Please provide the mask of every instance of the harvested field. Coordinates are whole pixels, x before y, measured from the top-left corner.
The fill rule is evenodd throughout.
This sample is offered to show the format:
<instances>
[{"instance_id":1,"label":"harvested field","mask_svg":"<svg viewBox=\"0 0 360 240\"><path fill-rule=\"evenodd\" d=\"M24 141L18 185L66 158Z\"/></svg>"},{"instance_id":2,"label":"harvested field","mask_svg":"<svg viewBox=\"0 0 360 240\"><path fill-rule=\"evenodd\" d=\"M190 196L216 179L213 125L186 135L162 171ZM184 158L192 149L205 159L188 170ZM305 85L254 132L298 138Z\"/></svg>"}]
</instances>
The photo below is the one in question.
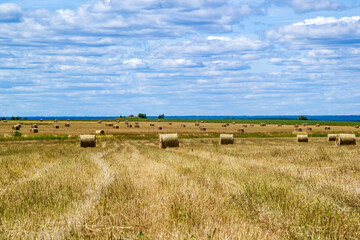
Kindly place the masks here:
<instances>
[{"instance_id":1,"label":"harvested field","mask_svg":"<svg viewBox=\"0 0 360 240\"><path fill-rule=\"evenodd\" d=\"M0 238L24 239L41 238L82 239L87 238L110 239L136 239L141 235L149 239L204 239L210 236L214 239L231 239L235 238L256 239L302 239L306 238L329 239L360 239L360 186L360 149L356 146L337 147L323 138L317 138L304 145L299 145L294 138L268 139L238 139L234 145L219 146L218 139L182 139L180 148L158 149L158 139L121 141L116 139L98 139L97 147L81 149L77 140L63 141L7 142L0 142L1 215Z\"/></svg>"}]
</instances>

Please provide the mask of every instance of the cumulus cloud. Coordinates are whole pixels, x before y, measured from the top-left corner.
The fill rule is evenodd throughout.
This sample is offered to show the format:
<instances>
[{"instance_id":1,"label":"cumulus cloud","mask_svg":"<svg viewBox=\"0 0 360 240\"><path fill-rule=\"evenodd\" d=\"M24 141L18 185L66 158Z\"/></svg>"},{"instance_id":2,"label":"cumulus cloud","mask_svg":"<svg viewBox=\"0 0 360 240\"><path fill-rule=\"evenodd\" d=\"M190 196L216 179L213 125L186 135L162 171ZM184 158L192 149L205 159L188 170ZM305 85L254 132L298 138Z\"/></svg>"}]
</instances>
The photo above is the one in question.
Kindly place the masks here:
<instances>
[{"instance_id":1,"label":"cumulus cloud","mask_svg":"<svg viewBox=\"0 0 360 240\"><path fill-rule=\"evenodd\" d=\"M0 4L0 23L3 22L9 22L7 23L14 22L18 22L21 20L22 14L22 10L20 6L16 4L8 3L3 3L5 4Z\"/></svg>"},{"instance_id":2,"label":"cumulus cloud","mask_svg":"<svg viewBox=\"0 0 360 240\"><path fill-rule=\"evenodd\" d=\"M304 42L324 43L329 44L336 44L357 43L360 38L360 16L355 16L351 17L336 18L332 17L318 17L313 19L309 19L289 25L282 26L276 30L267 31L266 36L271 39L274 39L281 42L295 43Z\"/></svg>"}]
</instances>

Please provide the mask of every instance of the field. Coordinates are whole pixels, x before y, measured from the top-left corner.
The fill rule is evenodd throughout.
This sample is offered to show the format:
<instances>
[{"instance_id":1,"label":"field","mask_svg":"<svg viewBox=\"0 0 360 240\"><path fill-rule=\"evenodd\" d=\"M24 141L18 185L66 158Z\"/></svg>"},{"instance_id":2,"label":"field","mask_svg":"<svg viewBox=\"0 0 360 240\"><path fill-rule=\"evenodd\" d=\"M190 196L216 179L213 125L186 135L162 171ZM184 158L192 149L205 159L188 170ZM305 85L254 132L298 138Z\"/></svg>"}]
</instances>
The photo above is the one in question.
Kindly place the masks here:
<instances>
[{"instance_id":1,"label":"field","mask_svg":"<svg viewBox=\"0 0 360 240\"><path fill-rule=\"evenodd\" d=\"M154 124L164 126L163 130L159 131L147 122L140 122L140 128L126 128L123 122L117 130L92 121L71 121L69 129L64 127L64 122L37 122L40 134L30 134L30 125L36 121L25 121L21 129L22 137L14 138L11 126L18 122L0 123L0 180L0 239L199 239L360 239L360 146L336 146L322 137L329 132L360 132L353 126L331 126L331 131L325 131L323 126L310 126L315 137L311 138L308 143L296 143L293 125L283 125L251 126L247 123L239 123L223 128L221 123L204 123L208 131L201 131L191 123L175 122L171 125L163 122ZM158 132L180 132L180 148L159 149ZM100 129L106 130L106 136L98 137L96 148L80 148L78 134L91 133ZM217 136L221 132L235 133L238 128L245 128L245 135L238 133L234 145L219 145ZM55 136L65 136L59 140L48 140ZM54 124L59 124L59 129L52 128Z\"/></svg>"}]
</instances>

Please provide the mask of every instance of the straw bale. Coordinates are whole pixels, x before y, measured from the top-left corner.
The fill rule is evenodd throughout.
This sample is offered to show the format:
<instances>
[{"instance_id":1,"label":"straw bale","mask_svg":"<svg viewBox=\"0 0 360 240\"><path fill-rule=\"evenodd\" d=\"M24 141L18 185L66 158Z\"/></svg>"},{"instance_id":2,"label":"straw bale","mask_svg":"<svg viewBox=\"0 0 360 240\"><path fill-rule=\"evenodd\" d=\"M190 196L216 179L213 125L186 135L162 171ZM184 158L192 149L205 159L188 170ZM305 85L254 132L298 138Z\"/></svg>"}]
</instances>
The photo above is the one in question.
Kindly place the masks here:
<instances>
[{"instance_id":1,"label":"straw bale","mask_svg":"<svg viewBox=\"0 0 360 240\"><path fill-rule=\"evenodd\" d=\"M327 137L327 141L335 141L336 140L337 134L328 134Z\"/></svg>"},{"instance_id":2,"label":"straw bale","mask_svg":"<svg viewBox=\"0 0 360 240\"><path fill-rule=\"evenodd\" d=\"M336 137L335 143L337 146L342 145L356 145L356 138L355 134L338 134Z\"/></svg>"},{"instance_id":3,"label":"straw bale","mask_svg":"<svg viewBox=\"0 0 360 240\"><path fill-rule=\"evenodd\" d=\"M80 135L80 143L81 147L85 147L83 148L90 147L96 147L96 135Z\"/></svg>"},{"instance_id":4,"label":"straw bale","mask_svg":"<svg viewBox=\"0 0 360 240\"><path fill-rule=\"evenodd\" d=\"M94 133L97 135L105 135L105 131L103 130L98 130Z\"/></svg>"},{"instance_id":5,"label":"straw bale","mask_svg":"<svg viewBox=\"0 0 360 240\"><path fill-rule=\"evenodd\" d=\"M159 144L160 148L175 147L179 147L179 145L178 134L176 133L174 134L159 134Z\"/></svg>"},{"instance_id":6,"label":"straw bale","mask_svg":"<svg viewBox=\"0 0 360 240\"><path fill-rule=\"evenodd\" d=\"M297 142L308 142L308 135L297 135Z\"/></svg>"},{"instance_id":7,"label":"straw bale","mask_svg":"<svg viewBox=\"0 0 360 240\"><path fill-rule=\"evenodd\" d=\"M233 134L220 134L220 145L234 144L232 143L234 143L234 139Z\"/></svg>"}]
</instances>

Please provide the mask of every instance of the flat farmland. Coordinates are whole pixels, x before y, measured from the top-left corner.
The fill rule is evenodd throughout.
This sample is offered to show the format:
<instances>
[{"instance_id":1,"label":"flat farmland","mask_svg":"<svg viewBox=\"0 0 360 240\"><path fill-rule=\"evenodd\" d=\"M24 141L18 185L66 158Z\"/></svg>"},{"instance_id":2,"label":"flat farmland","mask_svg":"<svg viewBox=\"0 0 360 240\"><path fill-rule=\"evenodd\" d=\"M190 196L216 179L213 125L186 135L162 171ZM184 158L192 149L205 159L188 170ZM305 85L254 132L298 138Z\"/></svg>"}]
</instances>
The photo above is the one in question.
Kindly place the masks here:
<instances>
[{"instance_id":1,"label":"flat farmland","mask_svg":"<svg viewBox=\"0 0 360 240\"><path fill-rule=\"evenodd\" d=\"M199 123L200 125L205 127L206 131L200 130L198 126L193 122L139 122L139 128L135 128L135 122L128 122L133 127L128 127L124 122L106 121L99 123L96 121L60 121L56 122L50 121L21 121L23 124L19 132L26 135L33 135L30 131L32 125L37 123L39 132L35 134L67 135L76 136L83 134L95 134L95 130L104 130L106 134L112 135L121 134L146 134L169 133L175 132L181 134L202 134L211 133L215 134L224 133L239 133L238 130L243 128L245 135L257 133L266 134L280 134L281 137L284 133L292 134L301 133L313 134L324 133L359 133L360 130L351 125L334 125L330 126L330 130L325 130L325 124L318 127L315 125L299 126L302 131L297 133L295 130L294 125L285 125L279 126L276 124L267 124L266 126L262 126L245 122L233 124L231 123L225 127L221 127L226 123L217 123L209 122ZM18 124L20 121L8 121L7 123L1 122L0 125L0 135L12 135L13 133L12 126ZM117 129L105 125L109 123L120 126ZM65 123L70 123L70 127L65 127ZM162 130L157 129L158 126L162 126ZM58 130L53 126L58 125ZM155 126L150 126L152 124Z\"/></svg>"},{"instance_id":2,"label":"flat farmland","mask_svg":"<svg viewBox=\"0 0 360 240\"><path fill-rule=\"evenodd\" d=\"M223 128L221 123L204 123L210 133L203 133L192 123L155 123L163 126L163 132L177 132L184 135L178 148L160 149L157 136L158 131L147 122L139 122L140 128L126 128L124 123L119 123L120 129L107 128L104 122L70 121L70 127L64 127L65 122L37 122L41 134L63 134L77 137L64 140L36 140L16 139L0 141L0 239L7 239L360 239L360 146L338 146L322 137L311 138L308 143L297 143L295 137L236 138L234 145L219 145L217 134L221 132L235 132L239 128L256 133L274 132L291 133L295 130L293 125L279 127L275 125L244 127L240 123ZM98 137L96 148L80 148L78 134L92 133L102 128L109 135ZM331 126L331 132L359 132L354 126ZM11 126L18 122L0 123L1 135L12 135ZM21 133L30 135L30 125L35 122L24 122ZM327 133L322 127L309 126L321 133ZM58 124L60 128L54 129L53 124ZM202 138L193 138L185 136L197 136ZM187 124L184 129L180 124Z\"/></svg>"}]
</instances>

